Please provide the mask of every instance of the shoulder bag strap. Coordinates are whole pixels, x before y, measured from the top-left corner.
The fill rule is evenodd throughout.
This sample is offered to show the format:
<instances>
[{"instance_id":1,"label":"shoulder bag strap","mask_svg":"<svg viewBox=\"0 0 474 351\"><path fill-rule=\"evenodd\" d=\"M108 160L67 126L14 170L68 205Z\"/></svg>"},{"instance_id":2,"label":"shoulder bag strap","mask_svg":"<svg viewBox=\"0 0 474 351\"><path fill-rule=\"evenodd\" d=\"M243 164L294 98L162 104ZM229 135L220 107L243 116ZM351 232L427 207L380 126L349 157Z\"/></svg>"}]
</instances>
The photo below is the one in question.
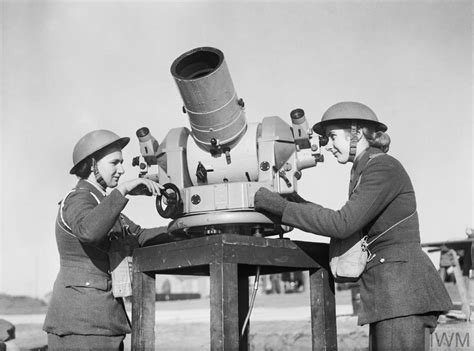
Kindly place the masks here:
<instances>
[{"instance_id":1,"label":"shoulder bag strap","mask_svg":"<svg viewBox=\"0 0 474 351\"><path fill-rule=\"evenodd\" d=\"M368 253L368 257L367 261L370 262L375 256L375 254L372 254L370 250L369 251L369 246L389 231L398 225L402 223L412 217L417 211L416 210L408 216L399 221L391 226L383 232L375 237L374 239L369 242L367 240L367 236L363 237L365 238L365 248Z\"/></svg>"},{"instance_id":2,"label":"shoulder bag strap","mask_svg":"<svg viewBox=\"0 0 474 351\"><path fill-rule=\"evenodd\" d=\"M63 213L63 209L65 201L70 194L78 190L82 190L89 191L90 194L94 197L98 204L100 203L100 201L96 195L88 190L83 188L74 188L69 192L68 192L61 202L60 208L59 212L61 221L63 225L64 225L67 232L75 237L76 237L72 232L72 230L70 226L68 225L64 219Z\"/></svg>"},{"instance_id":3,"label":"shoulder bag strap","mask_svg":"<svg viewBox=\"0 0 474 351\"><path fill-rule=\"evenodd\" d=\"M363 237L364 241L363 244L368 252L369 254L368 261L369 261L374 257L368 248L371 244L381 237L389 231L406 220L407 220L413 216L417 211L416 210L408 216L399 221L391 226L383 232L375 237L374 239L369 242L368 239L367 235ZM383 153L372 154L369 159L366 165L367 166L371 160L379 156L384 155L386 154L382 152ZM363 171L362 171L354 188L352 191L353 193L355 190L359 185L362 177Z\"/></svg>"},{"instance_id":4,"label":"shoulder bag strap","mask_svg":"<svg viewBox=\"0 0 474 351\"><path fill-rule=\"evenodd\" d=\"M371 245L374 242L385 234L392 229L398 225L402 223L412 217L417 211L416 210L408 216L399 221L391 226L372 240L369 242L367 242L367 246Z\"/></svg>"}]
</instances>

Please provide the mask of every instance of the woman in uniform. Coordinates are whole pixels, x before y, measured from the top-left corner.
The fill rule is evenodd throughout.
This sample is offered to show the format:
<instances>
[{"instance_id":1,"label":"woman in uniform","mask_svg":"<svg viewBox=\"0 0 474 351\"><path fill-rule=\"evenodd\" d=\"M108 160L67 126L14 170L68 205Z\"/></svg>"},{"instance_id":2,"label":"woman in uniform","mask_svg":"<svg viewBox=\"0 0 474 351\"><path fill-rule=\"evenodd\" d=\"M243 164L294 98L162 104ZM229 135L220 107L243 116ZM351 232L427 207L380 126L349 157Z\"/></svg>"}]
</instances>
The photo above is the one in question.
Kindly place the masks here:
<instances>
[{"instance_id":1,"label":"woman in uniform","mask_svg":"<svg viewBox=\"0 0 474 351\"><path fill-rule=\"evenodd\" d=\"M263 187L255 195L255 210L278 216L284 224L312 233L337 239L347 240L355 233L362 233L368 237L371 259L367 264L359 280L360 288L361 306L358 316L358 325L370 324L369 350L424 350L425 330L434 331L440 313L452 308L451 300L433 264L421 248L415 193L409 177L401 163L387 153L391 140L386 133L387 127L379 122L375 114L369 107L357 102L341 102L330 107L313 129L316 133L328 138L327 148L341 164L353 163L349 188L349 199L340 210L332 210L304 200L297 196L289 197L291 201Z\"/></svg>"},{"instance_id":2,"label":"woman in uniform","mask_svg":"<svg viewBox=\"0 0 474 351\"><path fill-rule=\"evenodd\" d=\"M106 130L96 130L87 134L78 141L73 151L73 167L69 172L79 178L76 187L61 201L56 223L56 239L60 257L60 270L55 282L52 296L43 328L48 334L48 342L49 350L123 350L123 341L126 334L131 332L130 323L121 297L113 297L111 274L116 265L113 260L109 261L112 252L123 249L131 254L130 247L147 244L157 244L173 241L166 231L166 227L143 229L121 213L128 202L127 196L140 188L149 194L156 195L160 190L160 185L148 179L138 178L119 184L119 179L124 174L122 150L130 142L128 137L121 138L113 132ZM107 195L107 189L114 189Z\"/></svg>"}]
</instances>

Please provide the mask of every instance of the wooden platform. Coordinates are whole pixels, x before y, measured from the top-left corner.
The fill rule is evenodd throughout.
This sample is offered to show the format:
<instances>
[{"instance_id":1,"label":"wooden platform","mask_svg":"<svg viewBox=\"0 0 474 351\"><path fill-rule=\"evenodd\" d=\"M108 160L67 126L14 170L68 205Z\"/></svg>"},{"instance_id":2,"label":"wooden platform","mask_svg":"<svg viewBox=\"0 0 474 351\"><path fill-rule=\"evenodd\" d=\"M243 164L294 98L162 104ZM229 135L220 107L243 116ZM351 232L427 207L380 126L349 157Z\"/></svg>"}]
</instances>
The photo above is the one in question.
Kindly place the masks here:
<instances>
[{"instance_id":1,"label":"wooden platform","mask_svg":"<svg viewBox=\"0 0 474 351\"><path fill-rule=\"evenodd\" d=\"M307 305L311 310L313 350L337 350L334 284L328 272L328 244L263 238L232 234L219 234L172 243L136 249L134 253L134 269L132 311L132 350L155 350L155 274L192 275L210 276L210 303L211 309L210 322L210 350L248 350L248 330L241 338L240 334L249 306L249 288L248 277L256 274L257 266L261 266L261 274L273 274L287 271L310 270L310 300Z\"/></svg>"}]
</instances>

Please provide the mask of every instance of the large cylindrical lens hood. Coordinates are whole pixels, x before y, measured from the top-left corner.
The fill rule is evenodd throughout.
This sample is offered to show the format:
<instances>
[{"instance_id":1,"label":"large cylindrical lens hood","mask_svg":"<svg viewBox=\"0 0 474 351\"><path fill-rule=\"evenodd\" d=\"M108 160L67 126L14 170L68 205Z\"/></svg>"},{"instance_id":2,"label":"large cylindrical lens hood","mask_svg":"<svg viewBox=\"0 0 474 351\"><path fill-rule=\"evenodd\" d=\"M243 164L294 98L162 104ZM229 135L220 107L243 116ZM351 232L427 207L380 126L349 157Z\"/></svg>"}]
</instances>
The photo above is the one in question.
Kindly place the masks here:
<instances>
[{"instance_id":1,"label":"large cylindrical lens hood","mask_svg":"<svg viewBox=\"0 0 474 351\"><path fill-rule=\"evenodd\" d=\"M206 47L201 47L186 52L175 60L171 67L171 73L175 80L183 100L185 109L188 114L193 136L199 146L208 151L212 148L211 140L216 139L219 145L231 147L245 133L247 125L242 101L238 99L222 52L216 48Z\"/></svg>"}]
</instances>

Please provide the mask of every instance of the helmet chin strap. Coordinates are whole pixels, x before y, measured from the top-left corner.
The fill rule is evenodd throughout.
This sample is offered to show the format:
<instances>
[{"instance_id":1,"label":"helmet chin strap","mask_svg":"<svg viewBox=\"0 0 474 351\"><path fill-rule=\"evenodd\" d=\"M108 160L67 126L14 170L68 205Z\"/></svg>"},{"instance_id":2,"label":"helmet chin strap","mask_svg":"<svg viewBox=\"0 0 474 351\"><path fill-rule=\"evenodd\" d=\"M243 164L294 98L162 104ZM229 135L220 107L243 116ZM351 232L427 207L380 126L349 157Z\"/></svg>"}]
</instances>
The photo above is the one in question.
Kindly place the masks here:
<instances>
[{"instance_id":1,"label":"helmet chin strap","mask_svg":"<svg viewBox=\"0 0 474 351\"><path fill-rule=\"evenodd\" d=\"M351 122L350 142L350 146L348 162L353 162L355 158L356 154L357 146L359 139L358 141L357 130L357 123L354 121Z\"/></svg>"},{"instance_id":2,"label":"helmet chin strap","mask_svg":"<svg viewBox=\"0 0 474 351\"><path fill-rule=\"evenodd\" d=\"M98 169L96 160L94 159L96 158L92 158L93 173L94 173L96 181L104 190L105 191L107 187L107 185L105 181L101 175Z\"/></svg>"}]
</instances>

